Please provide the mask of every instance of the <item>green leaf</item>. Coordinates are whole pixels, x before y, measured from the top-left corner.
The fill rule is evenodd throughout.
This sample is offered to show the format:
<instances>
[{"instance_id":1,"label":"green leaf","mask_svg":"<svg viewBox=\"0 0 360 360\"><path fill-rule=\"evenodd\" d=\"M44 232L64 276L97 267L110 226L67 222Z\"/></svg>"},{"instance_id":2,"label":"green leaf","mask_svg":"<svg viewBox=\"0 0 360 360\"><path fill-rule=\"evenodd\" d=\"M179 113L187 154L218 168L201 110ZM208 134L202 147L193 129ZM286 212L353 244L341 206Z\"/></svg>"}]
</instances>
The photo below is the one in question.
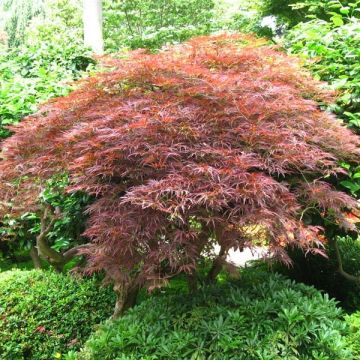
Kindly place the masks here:
<instances>
[{"instance_id":1,"label":"green leaf","mask_svg":"<svg viewBox=\"0 0 360 360\"><path fill-rule=\"evenodd\" d=\"M344 25L344 22L341 16L337 15L332 17L331 16L331 20L335 26L340 26Z\"/></svg>"},{"instance_id":2,"label":"green leaf","mask_svg":"<svg viewBox=\"0 0 360 360\"><path fill-rule=\"evenodd\" d=\"M340 184L351 191L353 193L355 193L360 190L360 185L355 183L348 180L344 180L346 181L341 181Z\"/></svg>"}]
</instances>

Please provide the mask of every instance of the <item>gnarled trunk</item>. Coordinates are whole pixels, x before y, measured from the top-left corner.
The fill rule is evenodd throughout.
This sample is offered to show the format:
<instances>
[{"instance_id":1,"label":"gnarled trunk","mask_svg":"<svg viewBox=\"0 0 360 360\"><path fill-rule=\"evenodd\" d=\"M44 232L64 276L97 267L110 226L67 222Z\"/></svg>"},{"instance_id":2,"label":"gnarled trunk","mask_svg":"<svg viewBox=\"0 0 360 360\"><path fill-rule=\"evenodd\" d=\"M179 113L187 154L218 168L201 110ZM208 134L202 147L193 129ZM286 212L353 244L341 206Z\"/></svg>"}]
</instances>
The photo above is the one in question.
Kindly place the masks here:
<instances>
[{"instance_id":1,"label":"gnarled trunk","mask_svg":"<svg viewBox=\"0 0 360 360\"><path fill-rule=\"evenodd\" d=\"M47 241L47 236L53 226L55 222L60 216L59 211L55 211L55 213L50 216L51 210L50 206L46 206L41 216L40 232L36 238L36 243L37 253L38 257L42 257L48 261L57 271L62 272L64 265L77 255L79 255L80 250L90 246L87 244L80 245L70 249L63 253L58 252L50 247ZM49 216L50 220L48 221Z\"/></svg>"},{"instance_id":2,"label":"gnarled trunk","mask_svg":"<svg viewBox=\"0 0 360 360\"><path fill-rule=\"evenodd\" d=\"M130 285L126 286L121 286L115 285L114 290L116 294L117 299L116 300L114 311L112 318L115 319L123 315L125 311L132 307L136 304L137 297L141 287L135 280Z\"/></svg>"}]
</instances>

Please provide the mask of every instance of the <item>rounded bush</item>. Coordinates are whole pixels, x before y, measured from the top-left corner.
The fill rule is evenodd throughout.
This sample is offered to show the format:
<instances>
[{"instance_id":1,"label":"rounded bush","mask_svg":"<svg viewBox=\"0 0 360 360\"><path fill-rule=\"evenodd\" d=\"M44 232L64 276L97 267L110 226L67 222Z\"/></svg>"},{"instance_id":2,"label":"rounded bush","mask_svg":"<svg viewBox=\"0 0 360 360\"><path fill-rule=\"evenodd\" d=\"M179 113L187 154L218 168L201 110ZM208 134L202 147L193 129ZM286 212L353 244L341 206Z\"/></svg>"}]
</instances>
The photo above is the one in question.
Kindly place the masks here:
<instances>
[{"instance_id":1,"label":"rounded bush","mask_svg":"<svg viewBox=\"0 0 360 360\"><path fill-rule=\"evenodd\" d=\"M273 275L265 274L259 276L251 272L242 276L239 283L201 289L194 295L179 295L155 296L145 301L117 321L108 321L89 339L84 348L77 356L71 355L67 359L90 360L100 359L104 360L117 359L125 360L186 359L238 360L265 359L320 359L343 360L352 358L350 351L346 349L346 340L344 336L346 325L341 319L342 314L335 301L323 295L315 289L302 284L297 284L277 274Z\"/></svg>"},{"instance_id":2,"label":"rounded bush","mask_svg":"<svg viewBox=\"0 0 360 360\"><path fill-rule=\"evenodd\" d=\"M113 309L114 303L114 296L110 288L99 287L95 279L88 279L80 280L67 275L58 274L50 271L33 270L29 271L14 270L0 273L0 359L18 360L22 359L43 360L53 359L72 349L78 349L94 329L94 325L109 317Z\"/></svg>"}]
</instances>

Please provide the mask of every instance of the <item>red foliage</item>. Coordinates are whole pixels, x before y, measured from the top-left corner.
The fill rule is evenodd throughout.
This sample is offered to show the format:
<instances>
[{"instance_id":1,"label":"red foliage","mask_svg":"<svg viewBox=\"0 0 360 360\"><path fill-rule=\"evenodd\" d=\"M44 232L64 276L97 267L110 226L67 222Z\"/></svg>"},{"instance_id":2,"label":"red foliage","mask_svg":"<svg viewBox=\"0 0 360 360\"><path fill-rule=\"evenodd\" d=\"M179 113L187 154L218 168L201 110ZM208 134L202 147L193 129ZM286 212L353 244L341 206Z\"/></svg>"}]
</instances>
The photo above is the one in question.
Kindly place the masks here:
<instances>
[{"instance_id":1,"label":"red foliage","mask_svg":"<svg viewBox=\"0 0 360 360\"><path fill-rule=\"evenodd\" d=\"M356 207L356 202L346 194L335 191L324 179L342 171L338 166L338 160L358 161L360 140L329 113L320 110L317 101L331 101L333 95L323 90L320 83L314 80L291 58L253 37L240 35L223 35L197 38L156 55L134 52L125 59L113 61L114 70L85 80L78 89L66 97L56 99L43 106L37 114L28 117L14 129L15 135L3 142L3 160L0 165L1 177L1 200L16 209L34 204L43 181L58 172L68 172L72 181L69 191L85 191L98 199L89 207L90 218L86 233L94 245L88 253L90 270L105 269L113 279L126 279L135 269L141 273L142 281L160 279L160 262L166 262L171 272L192 270L201 251L215 238L224 248L248 246L265 232L274 253L287 260L283 247L289 243L308 250L319 242L319 228L302 224L302 215L307 208L317 206L322 211L331 210L341 217L343 207ZM10 182L22 178L20 186ZM258 231L248 231L252 225Z\"/></svg>"}]
</instances>

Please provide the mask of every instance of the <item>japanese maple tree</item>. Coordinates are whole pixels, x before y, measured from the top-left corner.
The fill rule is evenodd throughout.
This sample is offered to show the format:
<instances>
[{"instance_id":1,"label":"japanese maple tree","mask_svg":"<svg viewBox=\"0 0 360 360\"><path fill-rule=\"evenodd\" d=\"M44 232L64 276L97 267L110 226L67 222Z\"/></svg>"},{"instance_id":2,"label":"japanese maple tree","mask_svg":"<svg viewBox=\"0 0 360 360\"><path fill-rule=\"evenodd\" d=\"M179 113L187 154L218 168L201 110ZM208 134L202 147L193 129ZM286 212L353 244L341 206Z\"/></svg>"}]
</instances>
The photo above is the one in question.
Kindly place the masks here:
<instances>
[{"instance_id":1,"label":"japanese maple tree","mask_svg":"<svg viewBox=\"0 0 360 360\"><path fill-rule=\"evenodd\" d=\"M94 197L95 201L88 208L89 220L85 234L91 243L80 250L87 258L87 271L104 270L120 295L117 307L118 314L131 303L140 285L157 286L178 272L187 272L194 285L196 265L199 257L216 243L222 247L208 276L216 276L229 249L250 246L260 237L266 237L270 252L285 262L289 261L284 246L296 246L306 250L319 251L322 241L322 230L318 225L303 222L304 214L315 209L323 216L330 216L339 227L354 228L344 215L344 210L357 207L356 200L333 188L328 180L344 171L339 165L339 161L355 162L359 160L359 138L331 114L320 109L319 102L330 102L334 96L300 67L297 60L284 54L263 40L243 35L219 35L198 38L155 54L136 51L119 60L109 60L112 70L87 79L69 96L55 99L44 105L38 113L28 117L13 129L14 135L3 142L0 168L2 213L19 212L37 207L36 200L44 182L55 174L68 173L71 180L68 192L82 191ZM43 221L44 230L52 226L48 209Z\"/></svg>"}]
</instances>

